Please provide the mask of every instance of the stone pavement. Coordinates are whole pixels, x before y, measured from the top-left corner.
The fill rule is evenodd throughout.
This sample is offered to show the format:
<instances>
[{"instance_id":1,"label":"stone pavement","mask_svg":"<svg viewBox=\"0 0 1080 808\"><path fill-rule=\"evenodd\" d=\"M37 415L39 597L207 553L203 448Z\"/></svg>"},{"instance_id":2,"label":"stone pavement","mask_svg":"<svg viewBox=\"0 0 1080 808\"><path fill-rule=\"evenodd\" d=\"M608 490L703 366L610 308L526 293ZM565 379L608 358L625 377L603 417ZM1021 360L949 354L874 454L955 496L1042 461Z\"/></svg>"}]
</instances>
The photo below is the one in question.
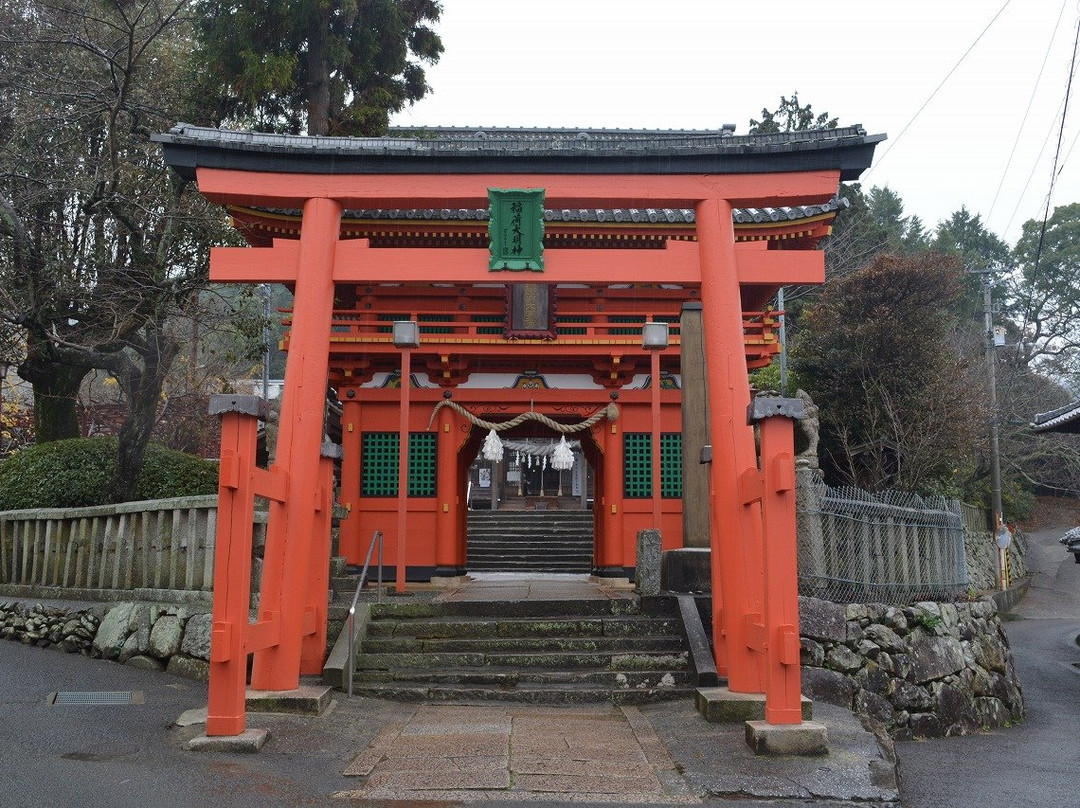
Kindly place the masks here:
<instances>
[{"instance_id":1,"label":"stone pavement","mask_svg":"<svg viewBox=\"0 0 1080 808\"><path fill-rule=\"evenodd\" d=\"M697 804L715 799L760 800L839 805L854 801L871 805L898 804L896 778L889 751L846 710L823 705L818 716L830 727L830 754L819 758L757 758L744 743L742 726L707 724L689 704L672 702L645 706L579 705L564 707L521 705L418 705L396 720L388 721L343 773L359 779L356 787L338 792L333 796L372 805L402 801L434 805L479 801L645 804Z\"/></svg>"},{"instance_id":2,"label":"stone pavement","mask_svg":"<svg viewBox=\"0 0 1080 808\"><path fill-rule=\"evenodd\" d=\"M521 801L558 796L579 801L634 803L697 803L647 719L633 706L592 705L569 708L487 705L419 705L406 722L387 724L344 774L364 776L362 787L338 794L344 798L401 799L421 798L447 800L513 799Z\"/></svg>"}]
</instances>

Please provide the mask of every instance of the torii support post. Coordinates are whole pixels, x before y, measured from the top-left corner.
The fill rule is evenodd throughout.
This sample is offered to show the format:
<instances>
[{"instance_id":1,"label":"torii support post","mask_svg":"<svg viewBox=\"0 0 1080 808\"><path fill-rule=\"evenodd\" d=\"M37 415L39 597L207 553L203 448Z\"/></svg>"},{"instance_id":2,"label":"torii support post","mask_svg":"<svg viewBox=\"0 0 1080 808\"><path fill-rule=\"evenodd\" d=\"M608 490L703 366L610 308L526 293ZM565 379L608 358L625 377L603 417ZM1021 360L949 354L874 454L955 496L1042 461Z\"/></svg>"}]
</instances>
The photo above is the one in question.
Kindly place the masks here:
<instances>
[{"instance_id":1,"label":"torii support post","mask_svg":"<svg viewBox=\"0 0 1080 808\"><path fill-rule=\"evenodd\" d=\"M329 581L329 565L333 509L334 460L342 459L342 447L326 440L321 447L318 476L318 486L315 517L312 535L308 585L301 650L300 673L304 675L321 675L326 654Z\"/></svg>"},{"instance_id":2,"label":"torii support post","mask_svg":"<svg viewBox=\"0 0 1080 808\"><path fill-rule=\"evenodd\" d=\"M748 410L748 422L759 424L761 469L758 475L764 538L766 681L765 720L770 724L798 724L802 722L795 485L793 420L805 417L805 406L801 398L757 397Z\"/></svg>"},{"instance_id":3,"label":"torii support post","mask_svg":"<svg viewBox=\"0 0 1080 808\"><path fill-rule=\"evenodd\" d=\"M340 503L349 513L340 526L338 555L352 560L362 556L363 551L360 533L360 501L362 437L360 416L361 406L359 401L346 396L357 394L355 388L349 388L342 403L343 410L342 423L342 455L340 489Z\"/></svg>"},{"instance_id":4,"label":"torii support post","mask_svg":"<svg viewBox=\"0 0 1080 808\"><path fill-rule=\"evenodd\" d=\"M271 513L260 603L260 620L279 619L281 627L279 643L255 655L251 679L253 690L293 690L299 686L301 652L307 612L311 545L316 527L316 502L319 485L319 454L323 436L329 348L334 292L334 265L340 227L341 204L331 199L313 198L304 202L295 286L294 311L275 463L290 470L292 484L283 520L274 520Z\"/></svg>"},{"instance_id":5,"label":"torii support post","mask_svg":"<svg viewBox=\"0 0 1080 808\"><path fill-rule=\"evenodd\" d=\"M758 470L753 428L745 422L750 399L748 373L744 346L740 290L730 201L710 198L696 204L696 218L701 269L702 335L706 351L710 433L712 442L710 534L713 591L722 593L722 598L713 597L714 652L718 668L725 662L730 691L741 693L764 692L764 639L760 631L764 607L761 517L757 502L748 503L739 490L744 472Z\"/></svg>"},{"instance_id":6,"label":"torii support post","mask_svg":"<svg viewBox=\"0 0 1080 808\"><path fill-rule=\"evenodd\" d=\"M266 400L252 396L219 396L211 397L210 413L222 415L222 431L219 478L218 525L216 538L207 729L207 736L234 736L244 732L246 721L246 687L247 655L277 643L279 622L272 620L249 624L254 499L257 495L270 498L272 510L284 502L287 474L276 465L268 471L255 466L258 419L265 420L268 410Z\"/></svg>"}]
</instances>

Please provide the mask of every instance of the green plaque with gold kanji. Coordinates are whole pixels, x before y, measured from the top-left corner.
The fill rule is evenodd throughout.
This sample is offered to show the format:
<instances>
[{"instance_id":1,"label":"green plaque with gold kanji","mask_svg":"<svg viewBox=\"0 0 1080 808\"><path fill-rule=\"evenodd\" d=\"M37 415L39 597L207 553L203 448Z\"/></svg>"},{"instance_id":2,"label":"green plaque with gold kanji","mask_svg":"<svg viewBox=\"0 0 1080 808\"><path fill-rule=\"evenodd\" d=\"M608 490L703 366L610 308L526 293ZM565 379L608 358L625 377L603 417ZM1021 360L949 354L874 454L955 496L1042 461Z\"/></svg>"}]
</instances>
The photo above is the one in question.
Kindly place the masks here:
<instances>
[{"instance_id":1,"label":"green plaque with gold kanji","mask_svg":"<svg viewBox=\"0 0 1080 808\"><path fill-rule=\"evenodd\" d=\"M531 271L541 272L544 268L543 242L544 228L544 189L489 189L490 218L489 223L490 249L490 270Z\"/></svg>"}]
</instances>

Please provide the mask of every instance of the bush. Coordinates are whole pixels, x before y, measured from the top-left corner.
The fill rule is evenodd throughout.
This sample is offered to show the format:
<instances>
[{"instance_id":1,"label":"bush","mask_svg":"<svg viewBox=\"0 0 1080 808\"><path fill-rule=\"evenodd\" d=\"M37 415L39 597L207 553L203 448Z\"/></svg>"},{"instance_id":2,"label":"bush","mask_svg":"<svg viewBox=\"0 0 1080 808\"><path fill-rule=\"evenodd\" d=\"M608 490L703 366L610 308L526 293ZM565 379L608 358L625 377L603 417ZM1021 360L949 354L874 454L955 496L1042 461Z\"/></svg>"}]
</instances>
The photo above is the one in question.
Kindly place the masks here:
<instances>
[{"instance_id":1,"label":"bush","mask_svg":"<svg viewBox=\"0 0 1080 808\"><path fill-rule=\"evenodd\" d=\"M0 511L30 508L77 507L107 504L106 487L115 467L118 441L114 438L78 438L40 444L23 449L0 463ZM218 477L217 464L152 444L147 449L144 465L130 500L144 500L216 493Z\"/></svg>"}]
</instances>

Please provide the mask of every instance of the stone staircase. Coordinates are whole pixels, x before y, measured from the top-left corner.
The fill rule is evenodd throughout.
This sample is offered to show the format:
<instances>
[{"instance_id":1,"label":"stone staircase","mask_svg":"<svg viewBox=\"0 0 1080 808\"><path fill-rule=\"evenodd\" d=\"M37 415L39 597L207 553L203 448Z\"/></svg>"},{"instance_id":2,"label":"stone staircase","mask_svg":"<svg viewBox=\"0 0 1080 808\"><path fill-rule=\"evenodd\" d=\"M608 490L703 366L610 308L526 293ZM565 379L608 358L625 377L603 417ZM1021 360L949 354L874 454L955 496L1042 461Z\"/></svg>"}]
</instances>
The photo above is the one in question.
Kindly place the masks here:
<instances>
[{"instance_id":1,"label":"stone staircase","mask_svg":"<svg viewBox=\"0 0 1080 808\"><path fill-rule=\"evenodd\" d=\"M669 600L654 599L643 610L636 598L575 600L471 601L371 605L359 650L353 686L354 693L377 698L434 701L489 700L540 703L612 702L635 703L694 697L694 681L676 604Z\"/></svg>"},{"instance_id":2,"label":"stone staircase","mask_svg":"<svg viewBox=\"0 0 1080 808\"><path fill-rule=\"evenodd\" d=\"M471 571L586 573L591 571L593 560L593 515L591 511L470 511L468 518L468 544L467 567Z\"/></svg>"}]
</instances>

